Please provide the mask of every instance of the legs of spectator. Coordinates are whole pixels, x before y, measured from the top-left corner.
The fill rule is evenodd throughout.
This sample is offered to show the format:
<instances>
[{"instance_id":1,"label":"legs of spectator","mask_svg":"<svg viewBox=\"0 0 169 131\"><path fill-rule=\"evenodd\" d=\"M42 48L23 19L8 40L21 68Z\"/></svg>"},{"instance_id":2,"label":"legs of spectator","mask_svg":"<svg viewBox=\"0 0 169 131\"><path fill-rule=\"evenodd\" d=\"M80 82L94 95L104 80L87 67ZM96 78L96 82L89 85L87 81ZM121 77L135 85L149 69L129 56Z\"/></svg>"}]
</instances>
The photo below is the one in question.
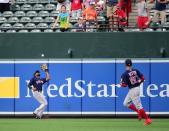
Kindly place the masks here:
<instances>
[{"instance_id":1,"label":"legs of spectator","mask_svg":"<svg viewBox=\"0 0 169 131\"><path fill-rule=\"evenodd\" d=\"M166 21L166 11L164 10L165 11L160 11L160 15L161 25L163 25Z\"/></svg>"},{"instance_id":2,"label":"legs of spectator","mask_svg":"<svg viewBox=\"0 0 169 131\"><path fill-rule=\"evenodd\" d=\"M154 15L153 22L159 22L159 11L155 10Z\"/></svg>"}]
</instances>

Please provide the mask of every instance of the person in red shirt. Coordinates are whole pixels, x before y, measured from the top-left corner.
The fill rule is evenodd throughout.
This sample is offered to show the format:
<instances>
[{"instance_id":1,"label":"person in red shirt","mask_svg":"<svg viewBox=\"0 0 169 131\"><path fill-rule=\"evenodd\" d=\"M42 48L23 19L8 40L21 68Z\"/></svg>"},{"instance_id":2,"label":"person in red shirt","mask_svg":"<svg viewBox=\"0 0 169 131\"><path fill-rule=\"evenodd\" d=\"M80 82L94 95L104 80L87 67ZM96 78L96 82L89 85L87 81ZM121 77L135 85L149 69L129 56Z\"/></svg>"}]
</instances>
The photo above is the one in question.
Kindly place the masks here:
<instances>
[{"instance_id":1,"label":"person in red shirt","mask_svg":"<svg viewBox=\"0 0 169 131\"><path fill-rule=\"evenodd\" d=\"M122 7L120 3L119 2L116 6L117 9L116 10L114 13L114 15L113 15L115 20L113 21L115 21L115 25L116 25L119 27L117 28L121 30L119 31L125 31L121 29L123 29L123 27L127 26L127 16L124 10L122 10Z\"/></svg>"},{"instance_id":2,"label":"person in red shirt","mask_svg":"<svg viewBox=\"0 0 169 131\"><path fill-rule=\"evenodd\" d=\"M76 18L74 19L81 17L82 13L83 5L83 0L70 0L71 4L71 14L72 18Z\"/></svg>"}]
</instances>

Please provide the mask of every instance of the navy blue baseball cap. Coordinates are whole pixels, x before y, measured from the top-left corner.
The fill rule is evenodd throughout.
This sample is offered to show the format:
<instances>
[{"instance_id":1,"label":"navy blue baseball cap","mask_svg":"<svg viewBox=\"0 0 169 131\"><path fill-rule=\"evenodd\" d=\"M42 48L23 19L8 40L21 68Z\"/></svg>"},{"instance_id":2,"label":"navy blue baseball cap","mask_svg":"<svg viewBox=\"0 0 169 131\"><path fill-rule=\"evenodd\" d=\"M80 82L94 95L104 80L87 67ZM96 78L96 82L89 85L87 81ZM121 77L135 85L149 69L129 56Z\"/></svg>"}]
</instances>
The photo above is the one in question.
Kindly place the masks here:
<instances>
[{"instance_id":1,"label":"navy blue baseball cap","mask_svg":"<svg viewBox=\"0 0 169 131\"><path fill-rule=\"evenodd\" d=\"M132 66L132 62L131 59L126 59L125 61L125 65L128 66Z\"/></svg>"},{"instance_id":2,"label":"navy blue baseball cap","mask_svg":"<svg viewBox=\"0 0 169 131\"><path fill-rule=\"evenodd\" d=\"M37 69L34 73L35 76L36 73L40 73L39 69L38 71Z\"/></svg>"}]
</instances>

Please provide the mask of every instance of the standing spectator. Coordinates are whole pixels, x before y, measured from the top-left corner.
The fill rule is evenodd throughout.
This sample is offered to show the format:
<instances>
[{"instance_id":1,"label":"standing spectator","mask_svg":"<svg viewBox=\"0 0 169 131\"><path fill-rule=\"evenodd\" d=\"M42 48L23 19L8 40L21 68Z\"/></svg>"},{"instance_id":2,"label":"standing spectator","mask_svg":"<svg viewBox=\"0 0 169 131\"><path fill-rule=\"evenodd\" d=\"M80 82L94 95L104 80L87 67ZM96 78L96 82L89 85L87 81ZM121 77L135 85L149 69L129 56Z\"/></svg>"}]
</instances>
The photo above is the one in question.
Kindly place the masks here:
<instances>
[{"instance_id":1,"label":"standing spectator","mask_svg":"<svg viewBox=\"0 0 169 131\"><path fill-rule=\"evenodd\" d=\"M82 14L83 4L83 0L70 0L71 4L71 14L72 18L79 18Z\"/></svg>"},{"instance_id":2,"label":"standing spectator","mask_svg":"<svg viewBox=\"0 0 169 131\"><path fill-rule=\"evenodd\" d=\"M0 12L3 13L5 11L9 11L10 9L10 7L9 0L0 0Z\"/></svg>"},{"instance_id":3,"label":"standing spectator","mask_svg":"<svg viewBox=\"0 0 169 131\"><path fill-rule=\"evenodd\" d=\"M61 6L61 11L58 16L57 19L56 19L54 24L52 28L55 28L56 25L59 21L60 25L60 31L63 32L67 31L69 26L69 14L66 10L66 6L64 5Z\"/></svg>"},{"instance_id":4,"label":"standing spectator","mask_svg":"<svg viewBox=\"0 0 169 131\"><path fill-rule=\"evenodd\" d=\"M130 0L119 0L119 2L122 8L127 14L131 12L132 8L131 9L132 5L132 1Z\"/></svg>"},{"instance_id":5,"label":"standing spectator","mask_svg":"<svg viewBox=\"0 0 169 131\"><path fill-rule=\"evenodd\" d=\"M82 17L79 17L77 22L78 23L74 24L74 28L76 28L72 31L77 32L84 32L85 30L84 31L85 27L85 24Z\"/></svg>"},{"instance_id":6,"label":"standing spectator","mask_svg":"<svg viewBox=\"0 0 169 131\"><path fill-rule=\"evenodd\" d=\"M153 21L157 23L157 22L161 21L161 25L163 25L166 21L166 8L167 0L151 0L150 3L155 1L155 7L154 20ZM160 16L160 21L159 18L159 14Z\"/></svg>"},{"instance_id":7,"label":"standing spectator","mask_svg":"<svg viewBox=\"0 0 169 131\"><path fill-rule=\"evenodd\" d=\"M89 8L88 6L83 12L83 17L86 21L86 28L92 28L97 26L97 12L95 8L95 2L90 2Z\"/></svg>"},{"instance_id":8,"label":"standing spectator","mask_svg":"<svg viewBox=\"0 0 169 131\"><path fill-rule=\"evenodd\" d=\"M117 7L117 9L114 13L114 15L113 15L118 26L118 30L120 31L124 31L124 29L123 29L126 25L127 27L127 16L125 11L123 9L122 11L122 7L119 2L116 7Z\"/></svg>"},{"instance_id":9,"label":"standing spectator","mask_svg":"<svg viewBox=\"0 0 169 131\"><path fill-rule=\"evenodd\" d=\"M65 4L67 11L70 11L70 1L68 0L57 0L57 6L56 10L60 11L63 4L64 6Z\"/></svg>"},{"instance_id":10,"label":"standing spectator","mask_svg":"<svg viewBox=\"0 0 169 131\"><path fill-rule=\"evenodd\" d=\"M115 12L117 3L118 3L118 0L106 0L105 2L107 6L106 9L107 7L107 17L109 21L109 27L111 31L113 28L113 13Z\"/></svg>"},{"instance_id":11,"label":"standing spectator","mask_svg":"<svg viewBox=\"0 0 169 131\"><path fill-rule=\"evenodd\" d=\"M142 31L147 28L151 20L149 16L149 14L145 0L138 0L137 7L138 13L137 22L138 28Z\"/></svg>"}]
</instances>

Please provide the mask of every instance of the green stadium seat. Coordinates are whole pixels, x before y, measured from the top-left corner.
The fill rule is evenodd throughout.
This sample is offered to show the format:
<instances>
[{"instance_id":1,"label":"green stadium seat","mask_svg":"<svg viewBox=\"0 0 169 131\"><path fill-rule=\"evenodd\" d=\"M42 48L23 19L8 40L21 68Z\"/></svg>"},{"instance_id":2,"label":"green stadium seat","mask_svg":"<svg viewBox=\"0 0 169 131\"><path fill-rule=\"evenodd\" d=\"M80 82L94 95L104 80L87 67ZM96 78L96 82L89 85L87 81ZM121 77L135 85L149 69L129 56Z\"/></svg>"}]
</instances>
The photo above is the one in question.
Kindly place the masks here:
<instances>
[{"instance_id":1,"label":"green stadium seat","mask_svg":"<svg viewBox=\"0 0 169 131\"><path fill-rule=\"evenodd\" d=\"M38 16L43 17L48 17L49 16L49 12L47 11L40 11L38 15Z\"/></svg>"},{"instance_id":2,"label":"green stadium seat","mask_svg":"<svg viewBox=\"0 0 169 131\"><path fill-rule=\"evenodd\" d=\"M27 0L27 3L32 4L40 3L39 2L39 0Z\"/></svg>"},{"instance_id":3,"label":"green stadium seat","mask_svg":"<svg viewBox=\"0 0 169 131\"><path fill-rule=\"evenodd\" d=\"M46 4L45 6L45 10L52 11L52 10L56 10L56 6L53 4Z\"/></svg>"},{"instance_id":4,"label":"green stadium seat","mask_svg":"<svg viewBox=\"0 0 169 131\"><path fill-rule=\"evenodd\" d=\"M44 32L53 32L53 30L51 29L45 29Z\"/></svg>"},{"instance_id":5,"label":"green stadium seat","mask_svg":"<svg viewBox=\"0 0 169 131\"><path fill-rule=\"evenodd\" d=\"M13 12L11 11L5 11L4 13L3 11L3 16L6 17L12 17L13 16Z\"/></svg>"},{"instance_id":6,"label":"green stadium seat","mask_svg":"<svg viewBox=\"0 0 169 131\"><path fill-rule=\"evenodd\" d=\"M13 25L13 28L16 29L23 29L24 27L25 26L21 23L17 23Z\"/></svg>"},{"instance_id":7,"label":"green stadium seat","mask_svg":"<svg viewBox=\"0 0 169 131\"><path fill-rule=\"evenodd\" d=\"M47 29L48 27L47 23L39 23L37 26L37 28L42 29Z\"/></svg>"},{"instance_id":8,"label":"green stadium seat","mask_svg":"<svg viewBox=\"0 0 169 131\"><path fill-rule=\"evenodd\" d=\"M15 3L18 4L24 4L28 1L24 0L16 0Z\"/></svg>"},{"instance_id":9,"label":"green stadium seat","mask_svg":"<svg viewBox=\"0 0 169 131\"><path fill-rule=\"evenodd\" d=\"M25 26L25 28L30 29L35 29L36 27L37 26L33 23L27 23Z\"/></svg>"},{"instance_id":10,"label":"green stadium seat","mask_svg":"<svg viewBox=\"0 0 169 131\"><path fill-rule=\"evenodd\" d=\"M18 17L11 17L8 19L8 23L18 23L19 21Z\"/></svg>"},{"instance_id":11,"label":"green stadium seat","mask_svg":"<svg viewBox=\"0 0 169 131\"><path fill-rule=\"evenodd\" d=\"M34 17L38 15L36 11L28 11L26 15L26 16L30 17Z\"/></svg>"},{"instance_id":12,"label":"green stadium seat","mask_svg":"<svg viewBox=\"0 0 169 131\"><path fill-rule=\"evenodd\" d=\"M26 15L24 11L16 11L14 14L15 17L22 17Z\"/></svg>"},{"instance_id":13,"label":"green stadium seat","mask_svg":"<svg viewBox=\"0 0 169 131\"><path fill-rule=\"evenodd\" d=\"M3 23L0 27L1 28L8 29L12 28L12 25L8 23Z\"/></svg>"},{"instance_id":14,"label":"green stadium seat","mask_svg":"<svg viewBox=\"0 0 169 131\"><path fill-rule=\"evenodd\" d=\"M44 22L43 18L41 17L34 17L32 20L33 23L40 23Z\"/></svg>"},{"instance_id":15,"label":"green stadium seat","mask_svg":"<svg viewBox=\"0 0 169 131\"><path fill-rule=\"evenodd\" d=\"M8 30L5 32L10 33L16 33L16 30L10 29L12 30Z\"/></svg>"},{"instance_id":16,"label":"green stadium seat","mask_svg":"<svg viewBox=\"0 0 169 131\"><path fill-rule=\"evenodd\" d=\"M44 6L41 4L36 4L33 6L33 10L38 11L44 10Z\"/></svg>"},{"instance_id":17,"label":"green stadium seat","mask_svg":"<svg viewBox=\"0 0 169 131\"><path fill-rule=\"evenodd\" d=\"M47 23L51 23L55 21L55 18L53 17L46 17L44 21Z\"/></svg>"},{"instance_id":18,"label":"green stadium seat","mask_svg":"<svg viewBox=\"0 0 169 131\"><path fill-rule=\"evenodd\" d=\"M29 11L32 10L32 6L29 4L25 4L21 6L21 10L25 11Z\"/></svg>"},{"instance_id":19,"label":"green stadium seat","mask_svg":"<svg viewBox=\"0 0 169 131\"><path fill-rule=\"evenodd\" d=\"M38 29L34 29L34 30L29 31L31 32L35 32L36 34L36 32L40 32L42 31Z\"/></svg>"},{"instance_id":20,"label":"green stadium seat","mask_svg":"<svg viewBox=\"0 0 169 131\"><path fill-rule=\"evenodd\" d=\"M57 17L59 13L59 11L55 11L57 10L53 11L50 13L50 16L55 17Z\"/></svg>"},{"instance_id":21,"label":"green stadium seat","mask_svg":"<svg viewBox=\"0 0 169 131\"><path fill-rule=\"evenodd\" d=\"M20 20L21 23L28 23L32 22L31 18L29 17L22 17Z\"/></svg>"},{"instance_id":22,"label":"green stadium seat","mask_svg":"<svg viewBox=\"0 0 169 131\"><path fill-rule=\"evenodd\" d=\"M4 17L0 17L0 24L8 22L6 21L8 20Z\"/></svg>"},{"instance_id":23,"label":"green stadium seat","mask_svg":"<svg viewBox=\"0 0 169 131\"><path fill-rule=\"evenodd\" d=\"M28 30L24 29L22 30L17 31L21 33L25 33L30 32Z\"/></svg>"}]
</instances>

